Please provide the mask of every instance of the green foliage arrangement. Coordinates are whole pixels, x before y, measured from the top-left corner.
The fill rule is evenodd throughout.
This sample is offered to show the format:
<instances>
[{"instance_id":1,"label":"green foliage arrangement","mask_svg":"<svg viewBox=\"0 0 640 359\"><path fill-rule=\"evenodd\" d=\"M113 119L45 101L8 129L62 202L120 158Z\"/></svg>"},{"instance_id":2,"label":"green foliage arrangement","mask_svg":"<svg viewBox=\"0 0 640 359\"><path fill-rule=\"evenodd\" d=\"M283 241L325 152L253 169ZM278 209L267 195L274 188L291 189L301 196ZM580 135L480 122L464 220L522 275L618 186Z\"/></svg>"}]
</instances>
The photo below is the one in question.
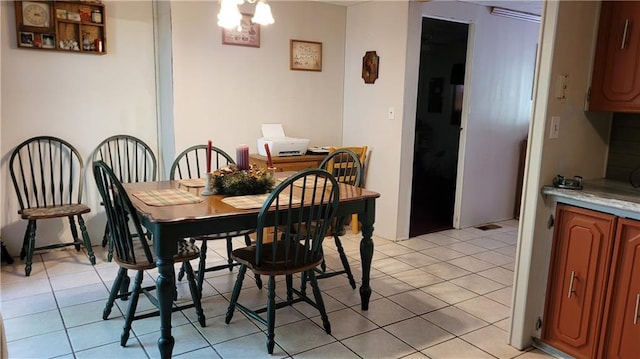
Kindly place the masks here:
<instances>
[{"instance_id":1,"label":"green foliage arrangement","mask_svg":"<svg viewBox=\"0 0 640 359\"><path fill-rule=\"evenodd\" d=\"M219 169L214 172L214 187L217 194L236 195L242 195L263 194L268 192L275 186L275 178L266 168L259 168L252 164L248 170L241 170L235 165L230 165Z\"/></svg>"}]
</instances>

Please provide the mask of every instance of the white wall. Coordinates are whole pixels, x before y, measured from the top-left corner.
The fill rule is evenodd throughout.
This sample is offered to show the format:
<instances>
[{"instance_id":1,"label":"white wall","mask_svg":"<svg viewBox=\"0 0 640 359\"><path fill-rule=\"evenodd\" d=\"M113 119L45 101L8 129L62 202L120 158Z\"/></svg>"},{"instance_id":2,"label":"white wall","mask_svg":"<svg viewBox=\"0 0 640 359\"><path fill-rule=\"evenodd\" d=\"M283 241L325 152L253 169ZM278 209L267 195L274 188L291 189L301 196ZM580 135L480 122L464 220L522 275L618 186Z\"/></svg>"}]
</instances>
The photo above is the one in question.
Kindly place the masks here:
<instances>
[{"instance_id":1,"label":"white wall","mask_svg":"<svg viewBox=\"0 0 640 359\"><path fill-rule=\"evenodd\" d=\"M90 153L101 140L113 134L127 133L141 138L153 148L157 148L156 134L155 87L152 10L150 1L105 1L108 45L108 53L104 56L18 49L16 45L14 3L2 0L1 6L1 100L0 147L2 155L1 162L0 198L6 199L1 215L2 238L12 254L19 253L27 222L17 216L18 204L7 167L10 154L15 146L28 138L39 135L50 135L60 137L72 143L85 158L85 164ZM85 218L94 244L100 243L104 226L104 214L97 219L92 216L99 211L98 194L90 172L87 165L85 198L94 212ZM71 240L67 219L54 219L38 222L37 246L58 242L60 238Z\"/></svg>"},{"instance_id":2,"label":"white wall","mask_svg":"<svg viewBox=\"0 0 640 359\"><path fill-rule=\"evenodd\" d=\"M72 142L86 158L103 138L116 133L128 133L141 138L168 164L177 150L211 139L234 156L237 144L248 143L254 152L262 123L282 122L289 136L310 138L312 145L342 145L342 120L346 8L342 6L303 1L270 1L276 23L261 30L261 48L221 45L221 29L215 23L218 1L174 1L170 3L171 13L164 2L156 10L160 23L154 39L153 3L146 1L107 1L105 14L108 31L108 54L101 56L16 49L13 2L2 2L2 44L2 122L0 127L2 150L2 184L0 194L9 200L2 213L2 238L13 254L19 253L26 223L17 216L17 203L6 164L11 150L25 138L43 134L58 136ZM323 42L323 72L289 71L289 39L296 39ZM93 212L85 218L94 244L100 243L105 221L91 173L87 170L85 197ZM38 225L38 246L69 237L66 220L49 220ZM156 111L160 112L162 128L158 130ZM244 12L252 13L254 5L245 5ZM163 141L156 140L159 132Z\"/></svg>"},{"instance_id":3,"label":"white wall","mask_svg":"<svg viewBox=\"0 0 640 359\"><path fill-rule=\"evenodd\" d=\"M216 24L215 19L219 6L217 1L172 1L172 26L175 146L177 152L196 143L205 143L208 139L235 157L235 146L244 143L248 144L252 152L256 152L256 141L261 135L261 123L283 123L287 136L311 139L310 145L342 145L342 120L346 7L307 1L269 1L275 20L274 24L261 27L261 48L225 45L221 44L221 30ZM289 70L289 39L323 42L322 72L294 71ZM252 13L254 5L245 4L243 12Z\"/></svg>"},{"instance_id":4,"label":"white wall","mask_svg":"<svg viewBox=\"0 0 640 359\"><path fill-rule=\"evenodd\" d=\"M408 2L373 1L347 7L347 19L345 61L343 142L345 146L368 145L371 151L366 187L382 194L376 204L376 212L375 235L396 240L399 231L397 218L399 205L398 196L401 184L398 176L401 164L401 138L404 115L405 77L407 42L407 21L409 9ZM375 51L379 57L379 77L374 84L365 84L361 77L362 59L366 51ZM387 111L390 106L395 107L395 120L388 120Z\"/></svg>"},{"instance_id":5,"label":"white wall","mask_svg":"<svg viewBox=\"0 0 640 359\"><path fill-rule=\"evenodd\" d=\"M547 228L548 219L555 212L555 205L540 194L540 187L551 184L555 174L582 175L586 180L604 177L610 126L610 113L585 113L583 109L584 97L590 84L591 68L599 11L599 2L587 1L563 1L559 2L545 2L545 8L536 92L536 99L530 137L519 239L512 310L512 329L510 343L517 348L524 348L530 345L532 336L539 337L540 333L535 327L538 316L542 319L553 230ZM568 74L567 99L556 99L553 91L556 75ZM559 139L548 139L550 116L561 116Z\"/></svg>"}]
</instances>

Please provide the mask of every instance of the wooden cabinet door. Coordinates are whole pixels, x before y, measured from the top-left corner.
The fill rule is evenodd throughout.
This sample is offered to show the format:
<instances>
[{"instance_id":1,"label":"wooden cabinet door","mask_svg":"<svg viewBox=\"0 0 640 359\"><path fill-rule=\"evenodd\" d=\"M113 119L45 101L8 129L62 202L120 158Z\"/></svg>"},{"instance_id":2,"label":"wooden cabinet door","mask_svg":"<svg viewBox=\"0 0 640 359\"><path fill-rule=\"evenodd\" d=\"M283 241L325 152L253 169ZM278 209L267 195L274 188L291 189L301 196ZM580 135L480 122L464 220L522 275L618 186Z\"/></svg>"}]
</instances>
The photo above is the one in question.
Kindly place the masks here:
<instances>
[{"instance_id":1,"label":"wooden cabinet door","mask_svg":"<svg viewBox=\"0 0 640 359\"><path fill-rule=\"evenodd\" d=\"M595 356L601 325L606 288L606 282L610 261L616 216L570 206L559 204L557 208L551 267L549 273L542 337L544 342L576 358L590 358Z\"/></svg>"},{"instance_id":2,"label":"wooden cabinet door","mask_svg":"<svg viewBox=\"0 0 640 359\"><path fill-rule=\"evenodd\" d=\"M607 337L604 349L604 358L640 358L640 241L640 222L627 219L619 219L616 240L620 241L620 256L616 268L616 273L611 286L611 304Z\"/></svg>"},{"instance_id":3,"label":"wooden cabinet door","mask_svg":"<svg viewBox=\"0 0 640 359\"><path fill-rule=\"evenodd\" d=\"M589 109L596 111L640 112L640 1L603 1L596 48Z\"/></svg>"}]
</instances>

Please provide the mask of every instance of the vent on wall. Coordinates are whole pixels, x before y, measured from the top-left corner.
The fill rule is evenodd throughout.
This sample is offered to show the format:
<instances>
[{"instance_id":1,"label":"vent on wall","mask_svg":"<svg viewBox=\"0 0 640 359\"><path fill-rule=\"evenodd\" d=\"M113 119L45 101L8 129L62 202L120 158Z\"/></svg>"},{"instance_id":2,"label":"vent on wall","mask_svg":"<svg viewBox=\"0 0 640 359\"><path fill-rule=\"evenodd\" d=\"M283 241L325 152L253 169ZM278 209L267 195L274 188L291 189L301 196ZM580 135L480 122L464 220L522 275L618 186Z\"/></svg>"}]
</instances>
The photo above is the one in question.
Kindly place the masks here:
<instances>
[{"instance_id":1,"label":"vent on wall","mask_svg":"<svg viewBox=\"0 0 640 359\"><path fill-rule=\"evenodd\" d=\"M540 15L533 14L519 11L507 9L499 7L491 7L490 13L493 15L506 17L514 19L522 20L540 23L541 19Z\"/></svg>"}]
</instances>

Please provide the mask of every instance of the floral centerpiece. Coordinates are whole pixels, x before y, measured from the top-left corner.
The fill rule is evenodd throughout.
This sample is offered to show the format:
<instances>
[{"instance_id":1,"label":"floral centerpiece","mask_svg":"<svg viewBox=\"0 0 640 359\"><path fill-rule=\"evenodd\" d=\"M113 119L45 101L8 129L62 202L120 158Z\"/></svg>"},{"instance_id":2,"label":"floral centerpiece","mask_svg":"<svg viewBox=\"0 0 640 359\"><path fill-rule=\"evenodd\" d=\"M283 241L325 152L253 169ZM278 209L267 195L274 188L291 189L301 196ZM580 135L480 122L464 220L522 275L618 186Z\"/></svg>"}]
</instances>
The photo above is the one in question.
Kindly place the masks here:
<instances>
[{"instance_id":1,"label":"floral centerpiece","mask_svg":"<svg viewBox=\"0 0 640 359\"><path fill-rule=\"evenodd\" d=\"M241 170L235 165L230 165L214 171L214 189L217 194L236 195L244 195L261 194L266 193L274 187L275 183L275 178L271 172L264 168L259 168L255 165L251 165L248 170Z\"/></svg>"}]
</instances>

